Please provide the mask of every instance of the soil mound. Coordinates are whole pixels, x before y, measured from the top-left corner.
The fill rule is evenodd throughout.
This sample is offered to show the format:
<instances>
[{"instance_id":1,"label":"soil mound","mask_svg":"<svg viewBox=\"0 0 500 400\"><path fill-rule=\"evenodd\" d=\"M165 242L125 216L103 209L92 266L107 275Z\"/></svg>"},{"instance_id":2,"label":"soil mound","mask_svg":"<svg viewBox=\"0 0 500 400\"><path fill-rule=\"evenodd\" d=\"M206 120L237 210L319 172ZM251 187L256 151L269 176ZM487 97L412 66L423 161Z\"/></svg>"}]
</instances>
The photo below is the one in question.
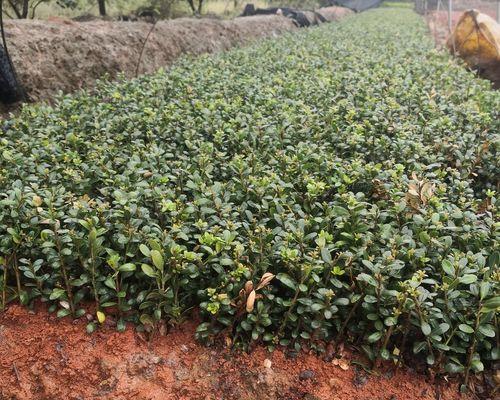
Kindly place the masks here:
<instances>
[{"instance_id":1,"label":"soil mound","mask_svg":"<svg viewBox=\"0 0 500 400\"><path fill-rule=\"evenodd\" d=\"M129 79L137 74L151 73L162 67L167 66L184 53L194 55L222 51L258 38L274 36L297 28L290 19L278 16L259 16L223 21L211 19L196 19L184 18L159 22L155 25L143 22L101 21L79 22L60 18L47 21L6 21L5 25L10 53L20 81L32 101L49 100L60 91L67 93L82 88L92 87L96 80L106 75L111 79L115 79L121 71Z\"/></svg>"},{"instance_id":2,"label":"soil mound","mask_svg":"<svg viewBox=\"0 0 500 400\"><path fill-rule=\"evenodd\" d=\"M11 20L5 22L9 50L20 81L31 101L50 100L60 91L66 93L83 88L92 88L96 80L104 76L114 80L121 72L128 79L140 74L151 73L170 64L183 54L196 55L226 50L237 45L242 45L259 38L276 36L288 31L297 29L297 25L292 19L277 15L260 15L227 20L183 18L158 22L154 24L143 22L92 20L81 22L64 18L54 17L46 21L36 20ZM327 7L316 10L326 22L336 21L347 15L352 14L351 10L341 7Z\"/></svg>"}]
</instances>

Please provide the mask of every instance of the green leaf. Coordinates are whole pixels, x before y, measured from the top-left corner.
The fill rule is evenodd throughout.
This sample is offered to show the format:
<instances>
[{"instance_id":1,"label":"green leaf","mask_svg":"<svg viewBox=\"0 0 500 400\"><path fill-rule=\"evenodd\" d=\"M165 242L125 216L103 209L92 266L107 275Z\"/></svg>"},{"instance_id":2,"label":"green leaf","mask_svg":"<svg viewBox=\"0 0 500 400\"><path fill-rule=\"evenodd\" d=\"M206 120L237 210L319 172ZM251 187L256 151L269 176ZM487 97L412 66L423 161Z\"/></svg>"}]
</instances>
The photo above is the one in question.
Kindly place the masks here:
<instances>
[{"instance_id":1,"label":"green leaf","mask_svg":"<svg viewBox=\"0 0 500 400\"><path fill-rule=\"evenodd\" d=\"M86 330L88 334L92 334L95 331L96 327L95 323L91 323L93 322L89 323L88 323L86 327Z\"/></svg>"},{"instance_id":2,"label":"green leaf","mask_svg":"<svg viewBox=\"0 0 500 400\"><path fill-rule=\"evenodd\" d=\"M164 267L164 262L163 257L159 251L157 250L151 250L151 258L153 262L154 265L158 270L163 271Z\"/></svg>"},{"instance_id":3,"label":"green leaf","mask_svg":"<svg viewBox=\"0 0 500 400\"><path fill-rule=\"evenodd\" d=\"M484 367L483 363L479 360L476 359L471 362L471 364L472 370L475 372L480 372L484 371Z\"/></svg>"},{"instance_id":4,"label":"green leaf","mask_svg":"<svg viewBox=\"0 0 500 400\"><path fill-rule=\"evenodd\" d=\"M491 288L491 284L489 282L483 281L480 285L480 299L483 300L488 294Z\"/></svg>"},{"instance_id":5,"label":"green leaf","mask_svg":"<svg viewBox=\"0 0 500 400\"><path fill-rule=\"evenodd\" d=\"M451 362L450 362L446 364L445 369L448 373L454 374L458 374L464 372L465 368L461 365Z\"/></svg>"},{"instance_id":6,"label":"green leaf","mask_svg":"<svg viewBox=\"0 0 500 400\"><path fill-rule=\"evenodd\" d=\"M139 247L139 249L144 256L149 257L150 257L151 253L149 248L145 245L144 244L140 244Z\"/></svg>"},{"instance_id":7,"label":"green leaf","mask_svg":"<svg viewBox=\"0 0 500 400\"><path fill-rule=\"evenodd\" d=\"M453 277L455 276L455 268L454 268L452 263L448 260L443 260L442 263L442 267L445 273L450 276Z\"/></svg>"},{"instance_id":8,"label":"green leaf","mask_svg":"<svg viewBox=\"0 0 500 400\"><path fill-rule=\"evenodd\" d=\"M321 250L321 254L322 258L325 263L329 264L333 261L332 260L330 252L327 247L322 247Z\"/></svg>"},{"instance_id":9,"label":"green leaf","mask_svg":"<svg viewBox=\"0 0 500 400\"><path fill-rule=\"evenodd\" d=\"M120 318L117 322L117 330L120 332L124 332L126 328L126 325L123 319L124 318Z\"/></svg>"},{"instance_id":10,"label":"green leaf","mask_svg":"<svg viewBox=\"0 0 500 400\"><path fill-rule=\"evenodd\" d=\"M460 330L465 333L470 333L468 334L474 333L474 329L468 325L466 324L460 324L459 327Z\"/></svg>"},{"instance_id":11,"label":"green leaf","mask_svg":"<svg viewBox=\"0 0 500 400\"><path fill-rule=\"evenodd\" d=\"M58 288L54 288L50 296L49 297L50 300L54 300L58 299L64 295L65 295L65 290Z\"/></svg>"},{"instance_id":12,"label":"green leaf","mask_svg":"<svg viewBox=\"0 0 500 400\"><path fill-rule=\"evenodd\" d=\"M57 314L56 314L58 318L62 318L67 316L70 315L71 311L68 309L62 309L58 310Z\"/></svg>"},{"instance_id":13,"label":"green leaf","mask_svg":"<svg viewBox=\"0 0 500 400\"><path fill-rule=\"evenodd\" d=\"M289 276L288 274L284 273L279 273L276 275L276 279L278 280L288 287L294 290L296 290L297 286L297 284L294 279Z\"/></svg>"},{"instance_id":14,"label":"green leaf","mask_svg":"<svg viewBox=\"0 0 500 400\"><path fill-rule=\"evenodd\" d=\"M334 215L342 217L346 217L350 215L349 211L346 209L340 206L333 206L332 209L334 213Z\"/></svg>"},{"instance_id":15,"label":"green leaf","mask_svg":"<svg viewBox=\"0 0 500 400\"><path fill-rule=\"evenodd\" d=\"M104 283L105 285L110 288L116 290L116 284L113 278L109 277L104 281Z\"/></svg>"},{"instance_id":16,"label":"green leaf","mask_svg":"<svg viewBox=\"0 0 500 400\"><path fill-rule=\"evenodd\" d=\"M484 336L493 338L497 335L493 326L489 324L482 324L484 325L479 325L478 330L481 334L482 333Z\"/></svg>"},{"instance_id":17,"label":"green leaf","mask_svg":"<svg viewBox=\"0 0 500 400\"><path fill-rule=\"evenodd\" d=\"M482 311L488 312L491 311L496 311L499 307L500 309L500 296L496 296L496 297L490 299L484 302L483 305Z\"/></svg>"},{"instance_id":18,"label":"green leaf","mask_svg":"<svg viewBox=\"0 0 500 400\"><path fill-rule=\"evenodd\" d=\"M150 277L155 278L157 277L157 274L152 267L147 264L143 264L142 263L141 268L144 273L145 274Z\"/></svg>"},{"instance_id":19,"label":"green leaf","mask_svg":"<svg viewBox=\"0 0 500 400\"><path fill-rule=\"evenodd\" d=\"M136 266L132 263L127 263L122 265L117 269L121 272L131 272L136 270Z\"/></svg>"},{"instance_id":20,"label":"green leaf","mask_svg":"<svg viewBox=\"0 0 500 400\"><path fill-rule=\"evenodd\" d=\"M422 333L426 336L430 335L431 331L432 330L430 325L426 322L425 321L421 323L421 327Z\"/></svg>"},{"instance_id":21,"label":"green leaf","mask_svg":"<svg viewBox=\"0 0 500 400\"><path fill-rule=\"evenodd\" d=\"M477 276L470 274L466 274L459 278L459 281L463 284L471 284L477 281Z\"/></svg>"},{"instance_id":22,"label":"green leaf","mask_svg":"<svg viewBox=\"0 0 500 400\"><path fill-rule=\"evenodd\" d=\"M382 335L382 332L380 331L378 331L373 333L368 336L367 341L370 343L374 343L381 339Z\"/></svg>"},{"instance_id":23,"label":"green leaf","mask_svg":"<svg viewBox=\"0 0 500 400\"><path fill-rule=\"evenodd\" d=\"M365 273L362 273L357 276L357 278L358 280L363 281L367 283L372 286L376 287L377 285L377 283L375 279L371 276Z\"/></svg>"},{"instance_id":24,"label":"green leaf","mask_svg":"<svg viewBox=\"0 0 500 400\"><path fill-rule=\"evenodd\" d=\"M414 354L418 354L421 351L426 347L426 343L425 341L422 341L418 342L414 342L413 348L413 352Z\"/></svg>"}]
</instances>

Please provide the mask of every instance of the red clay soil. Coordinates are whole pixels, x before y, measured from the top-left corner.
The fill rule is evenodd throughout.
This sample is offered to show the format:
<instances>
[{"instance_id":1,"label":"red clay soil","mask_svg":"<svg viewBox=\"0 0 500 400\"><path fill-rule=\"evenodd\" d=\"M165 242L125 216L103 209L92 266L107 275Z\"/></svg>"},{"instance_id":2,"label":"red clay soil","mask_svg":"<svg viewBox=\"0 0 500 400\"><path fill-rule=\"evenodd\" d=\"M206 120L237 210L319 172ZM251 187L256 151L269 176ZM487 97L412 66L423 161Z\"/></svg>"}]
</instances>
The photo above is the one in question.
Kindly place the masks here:
<instances>
[{"instance_id":1,"label":"red clay soil","mask_svg":"<svg viewBox=\"0 0 500 400\"><path fill-rule=\"evenodd\" d=\"M228 349L205 347L194 341L195 322L189 322L163 336L156 336L149 345L130 325L124 333L119 333L109 326L104 326L92 335L86 334L84 318L74 321L67 319L59 320L39 306L34 312L13 304L0 317L0 400L21 400L61 399L80 400L101 399L126 400L174 399L227 400L345 400L349 399L370 400L449 400L463 398L458 393L456 384L430 382L425 376L404 368L378 370L377 374L368 374L352 362L357 358L344 349L342 360L328 362L314 355L301 353L292 357L281 349L270 353L263 348L258 348L249 353L232 352Z\"/></svg>"}]
</instances>

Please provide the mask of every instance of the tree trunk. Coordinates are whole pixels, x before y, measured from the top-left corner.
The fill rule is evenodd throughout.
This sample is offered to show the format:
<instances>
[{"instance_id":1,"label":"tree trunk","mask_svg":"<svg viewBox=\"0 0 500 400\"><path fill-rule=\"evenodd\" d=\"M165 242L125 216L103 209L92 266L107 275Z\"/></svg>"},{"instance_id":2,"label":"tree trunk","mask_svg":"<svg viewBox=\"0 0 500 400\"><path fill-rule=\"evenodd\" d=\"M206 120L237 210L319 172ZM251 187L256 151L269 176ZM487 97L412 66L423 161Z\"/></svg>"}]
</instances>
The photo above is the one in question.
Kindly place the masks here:
<instances>
[{"instance_id":1,"label":"tree trunk","mask_svg":"<svg viewBox=\"0 0 500 400\"><path fill-rule=\"evenodd\" d=\"M17 18L21 19L22 17L21 12L18 10L16 5L10 0L9 0L9 4L13 10Z\"/></svg>"},{"instance_id":2,"label":"tree trunk","mask_svg":"<svg viewBox=\"0 0 500 400\"><path fill-rule=\"evenodd\" d=\"M105 0L98 0L99 12L100 16L106 16L106 11Z\"/></svg>"},{"instance_id":3,"label":"tree trunk","mask_svg":"<svg viewBox=\"0 0 500 400\"><path fill-rule=\"evenodd\" d=\"M193 13L194 15L196 11L196 10L193 0L187 0L188 3Z\"/></svg>"},{"instance_id":4,"label":"tree trunk","mask_svg":"<svg viewBox=\"0 0 500 400\"><path fill-rule=\"evenodd\" d=\"M28 17L29 9L29 0L23 0L22 18L25 19Z\"/></svg>"}]
</instances>

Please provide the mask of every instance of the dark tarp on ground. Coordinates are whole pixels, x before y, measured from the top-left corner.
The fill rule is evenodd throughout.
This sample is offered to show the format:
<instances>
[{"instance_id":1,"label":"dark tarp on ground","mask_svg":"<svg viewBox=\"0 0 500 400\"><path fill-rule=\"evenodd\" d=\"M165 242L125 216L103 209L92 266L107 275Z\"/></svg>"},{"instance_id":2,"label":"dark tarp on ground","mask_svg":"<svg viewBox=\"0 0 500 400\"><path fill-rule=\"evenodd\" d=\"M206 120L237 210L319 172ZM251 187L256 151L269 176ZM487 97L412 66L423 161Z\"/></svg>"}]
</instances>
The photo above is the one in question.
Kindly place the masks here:
<instances>
[{"instance_id":1,"label":"dark tarp on ground","mask_svg":"<svg viewBox=\"0 0 500 400\"><path fill-rule=\"evenodd\" d=\"M13 71L10 63L4 48L0 45L0 102L6 104L10 104L20 100L23 98L22 91L19 87L16 80L14 71Z\"/></svg>"},{"instance_id":2,"label":"dark tarp on ground","mask_svg":"<svg viewBox=\"0 0 500 400\"><path fill-rule=\"evenodd\" d=\"M360 12L372 8L378 7L382 2L382 0L327 0L328 5L333 6L340 6L348 8L356 12Z\"/></svg>"}]
</instances>

